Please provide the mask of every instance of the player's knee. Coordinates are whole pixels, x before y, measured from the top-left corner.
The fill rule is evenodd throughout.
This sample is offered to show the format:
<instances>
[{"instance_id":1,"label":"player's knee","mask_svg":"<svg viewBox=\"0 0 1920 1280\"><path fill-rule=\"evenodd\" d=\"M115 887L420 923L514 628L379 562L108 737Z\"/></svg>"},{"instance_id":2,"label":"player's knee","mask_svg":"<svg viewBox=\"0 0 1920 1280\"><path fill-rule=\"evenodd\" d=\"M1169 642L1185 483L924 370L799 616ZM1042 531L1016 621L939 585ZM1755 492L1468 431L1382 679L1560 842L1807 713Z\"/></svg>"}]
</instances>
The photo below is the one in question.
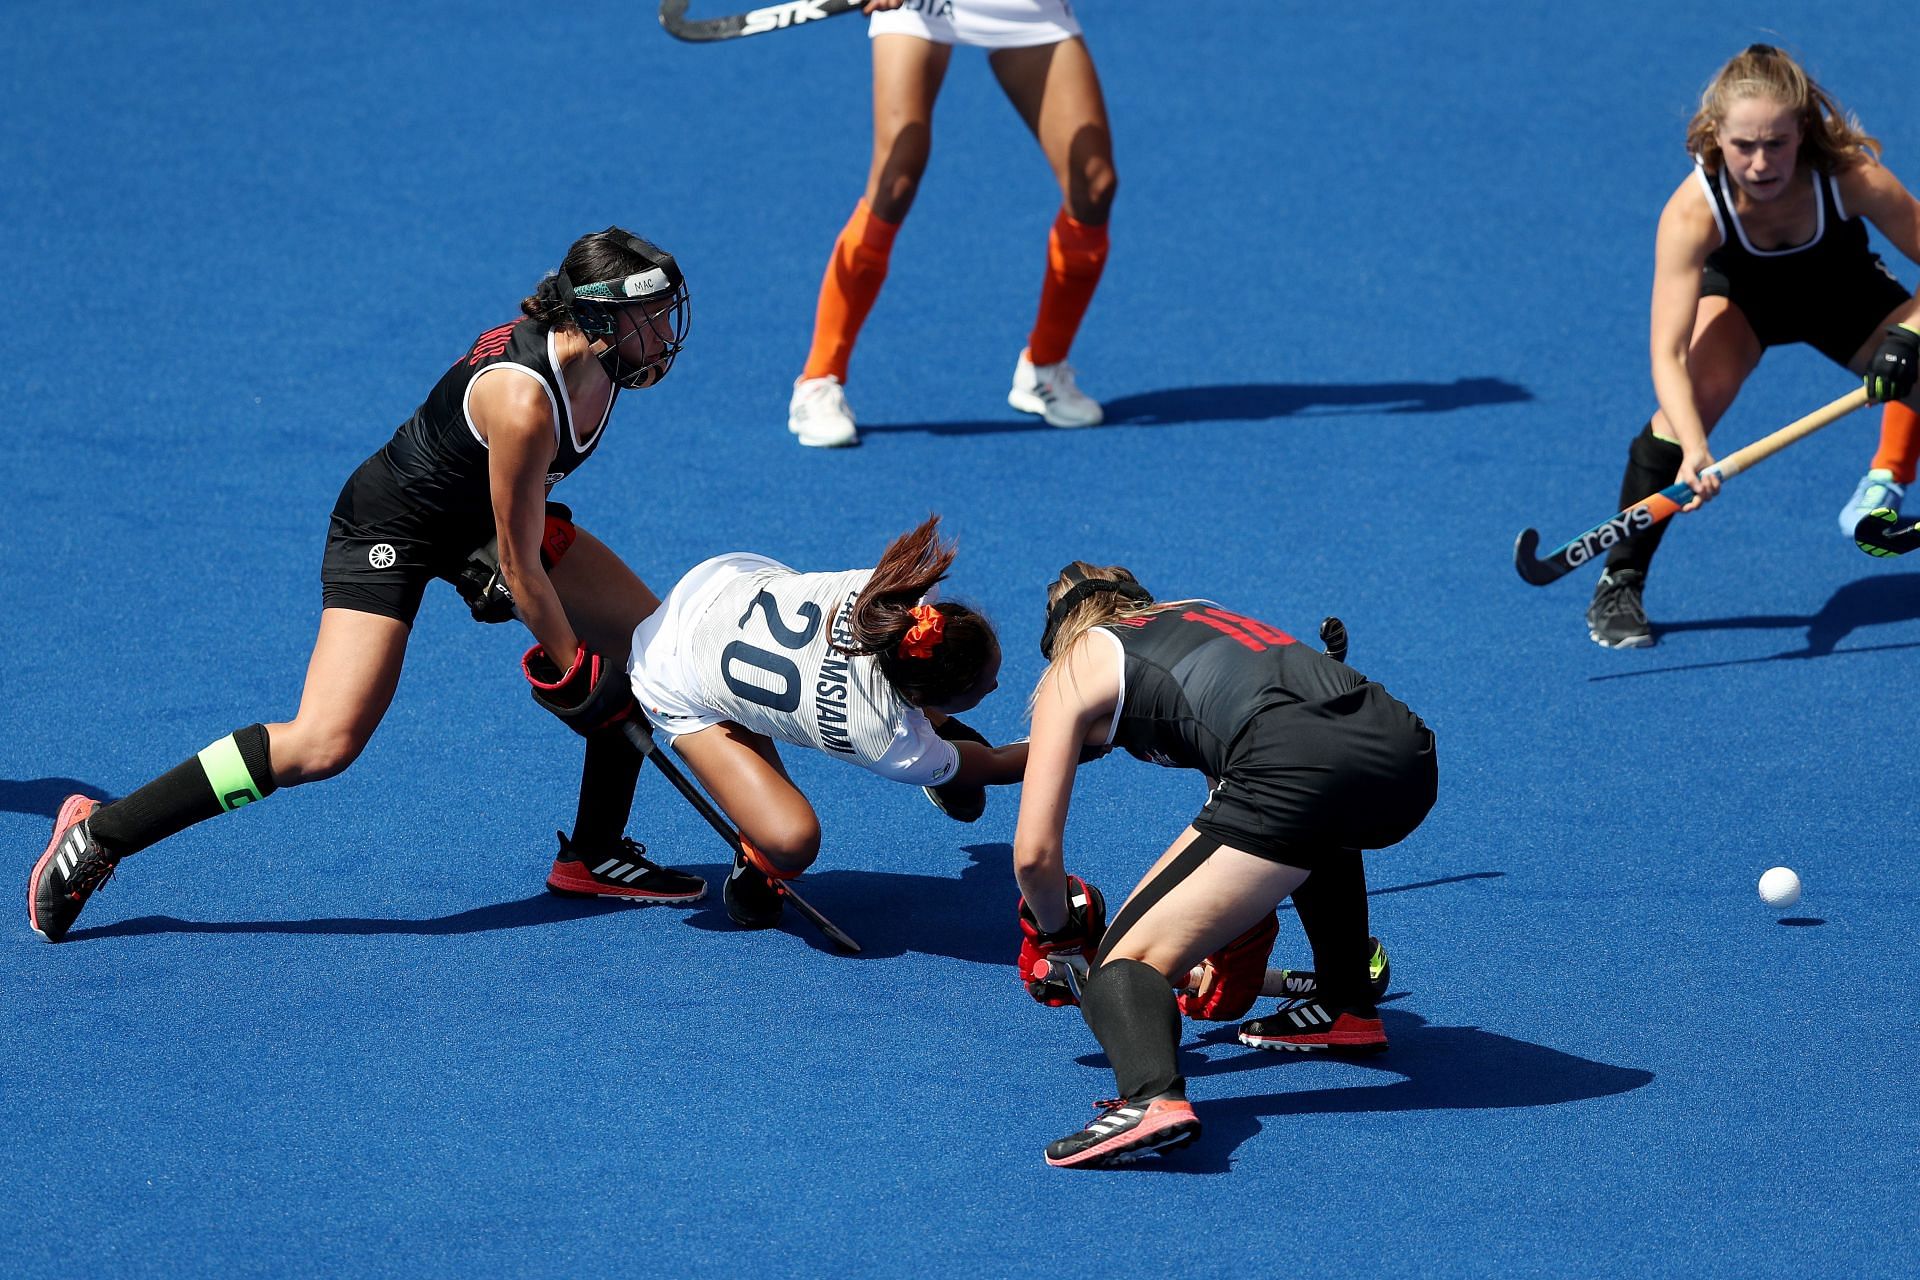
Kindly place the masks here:
<instances>
[{"instance_id":1,"label":"player's knee","mask_svg":"<svg viewBox=\"0 0 1920 1280\"><path fill-rule=\"evenodd\" d=\"M301 725L296 719L285 734L277 734L273 745L275 769L287 786L331 778L345 771L358 757L366 745L368 736L346 726Z\"/></svg>"},{"instance_id":2,"label":"player's knee","mask_svg":"<svg viewBox=\"0 0 1920 1280\"><path fill-rule=\"evenodd\" d=\"M782 869L796 873L804 870L816 860L820 849L821 833L817 821L804 821L797 818L781 822L758 823L748 837L759 851Z\"/></svg>"}]
</instances>

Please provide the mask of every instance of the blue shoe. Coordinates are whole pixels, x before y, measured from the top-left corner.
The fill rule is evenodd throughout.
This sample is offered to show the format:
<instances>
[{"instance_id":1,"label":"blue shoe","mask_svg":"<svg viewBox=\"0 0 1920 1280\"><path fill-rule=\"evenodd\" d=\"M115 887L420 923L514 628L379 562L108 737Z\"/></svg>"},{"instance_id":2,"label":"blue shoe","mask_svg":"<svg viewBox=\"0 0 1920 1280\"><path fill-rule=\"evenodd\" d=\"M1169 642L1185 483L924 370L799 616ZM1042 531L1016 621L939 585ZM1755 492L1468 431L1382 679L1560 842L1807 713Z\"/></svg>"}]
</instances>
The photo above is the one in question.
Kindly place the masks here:
<instances>
[{"instance_id":1,"label":"blue shoe","mask_svg":"<svg viewBox=\"0 0 1920 1280\"><path fill-rule=\"evenodd\" d=\"M1871 469L1863 476L1847 505L1840 511L1839 520L1842 532L1852 541L1859 521L1879 508L1900 512L1905 487L1894 480L1891 471L1884 469Z\"/></svg>"}]
</instances>

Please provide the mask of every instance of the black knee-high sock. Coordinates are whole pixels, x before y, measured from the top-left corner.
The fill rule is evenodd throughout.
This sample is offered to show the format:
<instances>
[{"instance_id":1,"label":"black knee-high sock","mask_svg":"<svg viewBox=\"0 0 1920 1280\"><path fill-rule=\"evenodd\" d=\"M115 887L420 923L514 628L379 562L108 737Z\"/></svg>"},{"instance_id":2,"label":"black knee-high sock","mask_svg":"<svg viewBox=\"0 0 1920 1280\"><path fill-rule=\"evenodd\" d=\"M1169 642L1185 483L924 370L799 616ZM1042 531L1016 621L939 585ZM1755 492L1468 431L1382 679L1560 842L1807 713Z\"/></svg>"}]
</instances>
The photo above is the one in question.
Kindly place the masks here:
<instances>
[{"instance_id":1,"label":"black knee-high sock","mask_svg":"<svg viewBox=\"0 0 1920 1280\"><path fill-rule=\"evenodd\" d=\"M588 735L571 845L592 851L612 848L625 833L643 758L626 739L620 727L614 726Z\"/></svg>"},{"instance_id":2,"label":"black knee-high sock","mask_svg":"<svg viewBox=\"0 0 1920 1280\"><path fill-rule=\"evenodd\" d=\"M96 843L115 857L129 856L192 825L270 795L278 788L271 769L269 739L264 725L254 724L233 732L122 799L99 808L87 826Z\"/></svg>"},{"instance_id":3,"label":"black knee-high sock","mask_svg":"<svg viewBox=\"0 0 1920 1280\"><path fill-rule=\"evenodd\" d=\"M1374 1010L1369 969L1370 957L1368 907L1362 858L1358 850L1344 850L1325 859L1291 895L1312 948L1321 1002L1332 1008L1350 1008L1371 1016Z\"/></svg>"},{"instance_id":4,"label":"black knee-high sock","mask_svg":"<svg viewBox=\"0 0 1920 1280\"><path fill-rule=\"evenodd\" d=\"M1102 963L1089 977L1082 990L1081 1009L1085 1020L1105 1050L1115 1074L1120 1096L1130 1102L1166 1095L1185 1098L1185 1082L1177 1067L1180 1022L1179 1012L1167 978L1147 964L1129 958Z\"/></svg>"},{"instance_id":5,"label":"black knee-high sock","mask_svg":"<svg viewBox=\"0 0 1920 1280\"><path fill-rule=\"evenodd\" d=\"M1673 483L1678 474L1683 455L1680 445L1655 437L1650 422L1632 442L1622 483L1619 509L1624 510ZM1645 574L1658 547L1672 523L1671 517L1635 537L1614 546L1607 555L1606 568L1609 572L1619 569L1635 569Z\"/></svg>"}]
</instances>

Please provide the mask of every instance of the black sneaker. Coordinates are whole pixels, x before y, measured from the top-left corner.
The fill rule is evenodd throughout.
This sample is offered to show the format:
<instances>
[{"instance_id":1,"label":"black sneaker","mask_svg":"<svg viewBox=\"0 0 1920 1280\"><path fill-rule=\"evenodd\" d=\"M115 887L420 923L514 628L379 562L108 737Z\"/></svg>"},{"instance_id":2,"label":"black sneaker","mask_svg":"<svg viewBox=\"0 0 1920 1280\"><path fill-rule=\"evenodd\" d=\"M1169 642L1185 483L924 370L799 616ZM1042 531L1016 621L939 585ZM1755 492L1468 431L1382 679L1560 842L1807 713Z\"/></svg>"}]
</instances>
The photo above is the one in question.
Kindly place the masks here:
<instances>
[{"instance_id":1,"label":"black sneaker","mask_svg":"<svg viewBox=\"0 0 1920 1280\"><path fill-rule=\"evenodd\" d=\"M1621 569L1603 573L1597 585L1593 599L1586 614L1591 639L1601 646L1615 649L1653 646L1654 641L1642 600L1644 574L1641 570Z\"/></svg>"},{"instance_id":2,"label":"black sneaker","mask_svg":"<svg viewBox=\"0 0 1920 1280\"><path fill-rule=\"evenodd\" d=\"M723 888L723 900L729 919L744 929L764 929L774 927L781 919L784 907L784 897L766 875L748 862L744 855L736 853L729 876Z\"/></svg>"},{"instance_id":3,"label":"black sneaker","mask_svg":"<svg viewBox=\"0 0 1920 1280\"><path fill-rule=\"evenodd\" d=\"M1382 1022L1374 1011L1327 1007L1315 997L1285 1002L1270 1016L1242 1023L1239 1035L1240 1043L1256 1048L1293 1051L1327 1051L1349 1054L1383 1053L1389 1046Z\"/></svg>"},{"instance_id":4,"label":"black sneaker","mask_svg":"<svg viewBox=\"0 0 1920 1280\"><path fill-rule=\"evenodd\" d=\"M611 849L592 855L574 847L564 833L558 833L560 847L546 882L549 891L562 896L614 898L648 904L677 904L697 901L705 896L706 884L700 877L655 863L646 857L645 845L624 837Z\"/></svg>"},{"instance_id":5,"label":"black sneaker","mask_svg":"<svg viewBox=\"0 0 1920 1280\"><path fill-rule=\"evenodd\" d=\"M1201 1125L1187 1099L1180 1097L1165 1096L1135 1103L1117 1099L1095 1103L1103 1112L1086 1128L1051 1143L1044 1152L1047 1164L1057 1167L1101 1168L1129 1162L1156 1150L1170 1149L1193 1141L1201 1132Z\"/></svg>"},{"instance_id":6,"label":"black sneaker","mask_svg":"<svg viewBox=\"0 0 1920 1280\"><path fill-rule=\"evenodd\" d=\"M88 899L116 871L118 859L108 854L91 837L88 821L101 802L85 796L75 795L67 797L56 817L50 842L30 873L28 901L30 927L50 944L62 941Z\"/></svg>"}]
</instances>

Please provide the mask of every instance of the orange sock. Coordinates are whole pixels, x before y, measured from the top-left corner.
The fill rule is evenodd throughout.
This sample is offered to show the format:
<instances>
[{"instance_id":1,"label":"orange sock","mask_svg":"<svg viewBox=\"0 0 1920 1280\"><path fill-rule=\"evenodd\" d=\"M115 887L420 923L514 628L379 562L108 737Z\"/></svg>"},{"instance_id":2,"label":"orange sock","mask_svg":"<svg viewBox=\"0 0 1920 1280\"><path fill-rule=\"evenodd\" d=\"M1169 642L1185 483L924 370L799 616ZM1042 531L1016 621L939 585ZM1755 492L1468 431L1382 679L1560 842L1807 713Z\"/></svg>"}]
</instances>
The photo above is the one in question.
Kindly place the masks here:
<instances>
[{"instance_id":1,"label":"orange sock","mask_svg":"<svg viewBox=\"0 0 1920 1280\"><path fill-rule=\"evenodd\" d=\"M1028 340L1028 357L1035 365L1051 365L1065 359L1103 271L1110 250L1107 225L1089 225L1076 221L1062 208L1051 227L1048 244L1048 261L1036 322Z\"/></svg>"},{"instance_id":2,"label":"orange sock","mask_svg":"<svg viewBox=\"0 0 1920 1280\"><path fill-rule=\"evenodd\" d=\"M838 237L820 289L812 345L801 376L805 378L832 376L845 384L852 348L886 277L890 253L899 225L878 219L863 198Z\"/></svg>"},{"instance_id":3,"label":"orange sock","mask_svg":"<svg viewBox=\"0 0 1920 1280\"><path fill-rule=\"evenodd\" d=\"M1902 402L1889 402L1884 407L1879 447L1871 465L1873 469L1885 469L1892 472L1894 480L1903 486L1913 484L1916 473L1916 462L1920 460L1920 415Z\"/></svg>"}]
</instances>

